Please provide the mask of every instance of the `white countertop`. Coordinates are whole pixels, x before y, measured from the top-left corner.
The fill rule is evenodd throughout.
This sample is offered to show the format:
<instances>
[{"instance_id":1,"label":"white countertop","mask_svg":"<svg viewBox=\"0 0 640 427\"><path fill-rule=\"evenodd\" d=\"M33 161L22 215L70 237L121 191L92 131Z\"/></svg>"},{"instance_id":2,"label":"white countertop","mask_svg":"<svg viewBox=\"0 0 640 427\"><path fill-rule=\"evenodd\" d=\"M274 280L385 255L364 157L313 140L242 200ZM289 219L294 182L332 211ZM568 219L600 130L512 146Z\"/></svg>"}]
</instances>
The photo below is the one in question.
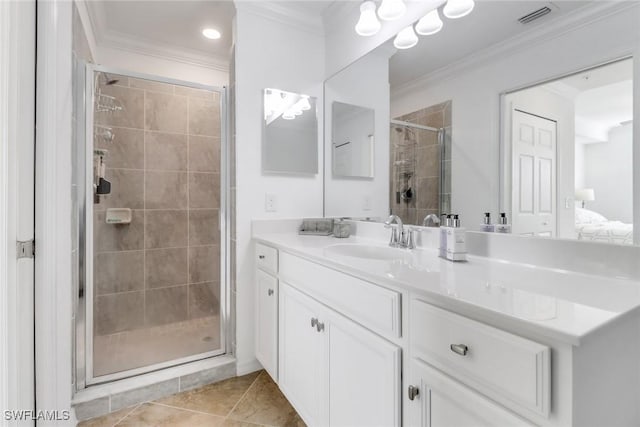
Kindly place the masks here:
<instances>
[{"instance_id":1,"label":"white countertop","mask_svg":"<svg viewBox=\"0 0 640 427\"><path fill-rule=\"evenodd\" d=\"M576 345L589 334L640 307L640 283L635 281L597 276L471 256L467 262L455 263L439 258L435 249L420 249L406 250L407 256L402 260L376 260L333 254L325 248L339 244L364 244L383 247L382 242L355 237L337 239L333 237L301 236L295 233L258 233L253 236L255 240L335 269L381 285L409 290L414 295L423 296L452 311L476 317L487 315L498 321L509 320L511 324L553 339Z\"/></svg>"}]
</instances>

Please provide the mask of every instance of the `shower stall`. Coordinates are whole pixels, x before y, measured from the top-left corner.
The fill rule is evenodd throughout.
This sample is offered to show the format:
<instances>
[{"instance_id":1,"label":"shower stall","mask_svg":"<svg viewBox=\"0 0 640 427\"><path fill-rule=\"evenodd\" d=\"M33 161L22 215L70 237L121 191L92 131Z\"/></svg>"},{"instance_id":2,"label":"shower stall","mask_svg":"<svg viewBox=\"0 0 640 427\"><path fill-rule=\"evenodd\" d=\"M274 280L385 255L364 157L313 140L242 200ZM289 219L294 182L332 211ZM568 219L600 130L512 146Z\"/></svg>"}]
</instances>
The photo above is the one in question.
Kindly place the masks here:
<instances>
[{"instance_id":1,"label":"shower stall","mask_svg":"<svg viewBox=\"0 0 640 427\"><path fill-rule=\"evenodd\" d=\"M391 213L397 215L407 224L422 225L425 217L430 214L438 216L442 213L451 211L451 102L446 102L405 115L391 120L390 151L390 201Z\"/></svg>"},{"instance_id":2,"label":"shower stall","mask_svg":"<svg viewBox=\"0 0 640 427\"><path fill-rule=\"evenodd\" d=\"M227 263L228 244L227 173L225 134L225 90L191 83L111 70L101 66L78 64L75 75L84 75L84 91L80 89L75 102L84 104L77 108L74 179L77 197L78 230L75 319L75 382L78 389L223 354L229 349L227 329L229 318Z\"/></svg>"}]
</instances>

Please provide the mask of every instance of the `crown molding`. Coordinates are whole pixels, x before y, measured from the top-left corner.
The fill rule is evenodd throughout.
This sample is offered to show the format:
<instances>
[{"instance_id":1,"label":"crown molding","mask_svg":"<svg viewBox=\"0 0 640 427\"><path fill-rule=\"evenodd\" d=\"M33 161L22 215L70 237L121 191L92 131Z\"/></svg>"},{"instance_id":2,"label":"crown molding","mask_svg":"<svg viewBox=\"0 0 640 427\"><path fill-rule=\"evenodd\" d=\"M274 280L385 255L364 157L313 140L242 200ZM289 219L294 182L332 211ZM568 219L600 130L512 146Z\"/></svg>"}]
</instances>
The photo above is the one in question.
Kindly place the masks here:
<instances>
[{"instance_id":1,"label":"crown molding","mask_svg":"<svg viewBox=\"0 0 640 427\"><path fill-rule=\"evenodd\" d=\"M167 60L229 73L229 58L221 55L205 54L197 50L186 48L180 48L164 43L136 37L109 29L105 19L105 12L103 2L99 1L87 1L77 0L77 2L86 5L86 9L92 31L96 52L94 59L99 62L100 48L108 48Z\"/></svg>"},{"instance_id":2,"label":"crown molding","mask_svg":"<svg viewBox=\"0 0 640 427\"><path fill-rule=\"evenodd\" d=\"M342 30L344 26L348 25L347 21L349 20L353 21L354 28L359 16L359 10L361 2L357 1L336 1L328 7L323 15L323 20L325 33L333 33Z\"/></svg>"},{"instance_id":3,"label":"crown molding","mask_svg":"<svg viewBox=\"0 0 640 427\"><path fill-rule=\"evenodd\" d=\"M308 33L318 36L325 36L323 19L322 15L318 15L305 13L298 9L287 7L285 2L257 1L241 1L235 0L235 6L238 11L242 10L278 23L283 24Z\"/></svg>"},{"instance_id":4,"label":"crown molding","mask_svg":"<svg viewBox=\"0 0 640 427\"><path fill-rule=\"evenodd\" d=\"M445 81L455 78L473 68L477 68L489 63L497 58L509 55L528 47L552 40L596 22L638 6L637 2L598 2L593 5L588 6L570 15L557 17L554 21L550 21L546 26L541 26L485 48L460 60L447 65L394 88L392 88L391 98L397 98L412 93L431 83ZM612 57L626 54L633 46L623 47L622 52L612 52Z\"/></svg>"}]
</instances>

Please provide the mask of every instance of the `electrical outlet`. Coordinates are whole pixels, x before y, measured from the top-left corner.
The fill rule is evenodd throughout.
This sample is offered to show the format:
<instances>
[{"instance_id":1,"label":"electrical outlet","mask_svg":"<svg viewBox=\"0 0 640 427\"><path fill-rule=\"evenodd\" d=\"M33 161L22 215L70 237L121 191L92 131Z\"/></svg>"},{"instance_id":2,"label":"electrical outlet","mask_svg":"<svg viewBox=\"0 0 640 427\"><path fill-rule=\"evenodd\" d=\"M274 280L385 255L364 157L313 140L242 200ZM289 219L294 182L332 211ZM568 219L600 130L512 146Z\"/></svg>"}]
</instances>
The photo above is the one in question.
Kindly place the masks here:
<instances>
[{"instance_id":1,"label":"electrical outlet","mask_svg":"<svg viewBox=\"0 0 640 427\"><path fill-rule=\"evenodd\" d=\"M367 195L365 195L363 199L363 210L366 211L371 211L372 209L372 200L371 196Z\"/></svg>"},{"instance_id":2,"label":"electrical outlet","mask_svg":"<svg viewBox=\"0 0 640 427\"><path fill-rule=\"evenodd\" d=\"M269 193L265 195L265 211L268 212L276 212L277 208L276 201L276 196L273 194L269 194Z\"/></svg>"}]
</instances>

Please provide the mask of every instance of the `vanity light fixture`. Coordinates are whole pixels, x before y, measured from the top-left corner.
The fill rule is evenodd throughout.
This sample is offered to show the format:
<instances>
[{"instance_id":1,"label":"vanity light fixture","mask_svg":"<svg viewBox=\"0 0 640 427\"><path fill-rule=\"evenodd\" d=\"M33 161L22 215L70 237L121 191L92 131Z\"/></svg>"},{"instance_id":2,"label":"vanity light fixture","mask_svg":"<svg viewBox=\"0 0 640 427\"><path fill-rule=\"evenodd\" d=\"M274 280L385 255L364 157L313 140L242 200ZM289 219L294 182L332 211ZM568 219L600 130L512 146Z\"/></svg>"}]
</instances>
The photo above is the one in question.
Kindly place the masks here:
<instances>
[{"instance_id":1,"label":"vanity light fixture","mask_svg":"<svg viewBox=\"0 0 640 427\"><path fill-rule=\"evenodd\" d=\"M382 20L389 21L395 20L401 17L405 14L406 10L406 6L402 0L383 0L378 10L378 15Z\"/></svg>"},{"instance_id":2,"label":"vanity light fixture","mask_svg":"<svg viewBox=\"0 0 640 427\"><path fill-rule=\"evenodd\" d=\"M394 40L394 46L398 49L408 49L414 47L418 42L418 38L414 30L412 24L399 32Z\"/></svg>"},{"instance_id":3,"label":"vanity light fixture","mask_svg":"<svg viewBox=\"0 0 640 427\"><path fill-rule=\"evenodd\" d=\"M303 95L302 94L301 99L298 103L299 103L299 106L302 111L306 111L311 109L311 106L309 100L309 96L305 95Z\"/></svg>"},{"instance_id":4,"label":"vanity light fixture","mask_svg":"<svg viewBox=\"0 0 640 427\"><path fill-rule=\"evenodd\" d=\"M219 39L221 38L221 34L218 30L211 28L204 28L202 32L203 36L207 38L208 39L214 40Z\"/></svg>"},{"instance_id":5,"label":"vanity light fixture","mask_svg":"<svg viewBox=\"0 0 640 427\"><path fill-rule=\"evenodd\" d=\"M377 18L375 10L376 10L376 6L374 2L369 0L362 3L360 7L360 17L355 27L355 31L362 36L370 36L374 35L380 31L381 24Z\"/></svg>"},{"instance_id":6,"label":"vanity light fixture","mask_svg":"<svg viewBox=\"0 0 640 427\"><path fill-rule=\"evenodd\" d=\"M415 27L415 31L420 35L432 35L440 31L443 27L443 23L436 8L419 20Z\"/></svg>"},{"instance_id":7,"label":"vanity light fixture","mask_svg":"<svg viewBox=\"0 0 640 427\"><path fill-rule=\"evenodd\" d=\"M295 119L296 115L292 110L288 110L284 112L281 117L285 120L291 120Z\"/></svg>"},{"instance_id":8,"label":"vanity light fixture","mask_svg":"<svg viewBox=\"0 0 640 427\"><path fill-rule=\"evenodd\" d=\"M447 18L451 19L455 19L463 17L469 14L474 8L475 4L474 0L448 0L446 4L443 9L443 13Z\"/></svg>"}]
</instances>

